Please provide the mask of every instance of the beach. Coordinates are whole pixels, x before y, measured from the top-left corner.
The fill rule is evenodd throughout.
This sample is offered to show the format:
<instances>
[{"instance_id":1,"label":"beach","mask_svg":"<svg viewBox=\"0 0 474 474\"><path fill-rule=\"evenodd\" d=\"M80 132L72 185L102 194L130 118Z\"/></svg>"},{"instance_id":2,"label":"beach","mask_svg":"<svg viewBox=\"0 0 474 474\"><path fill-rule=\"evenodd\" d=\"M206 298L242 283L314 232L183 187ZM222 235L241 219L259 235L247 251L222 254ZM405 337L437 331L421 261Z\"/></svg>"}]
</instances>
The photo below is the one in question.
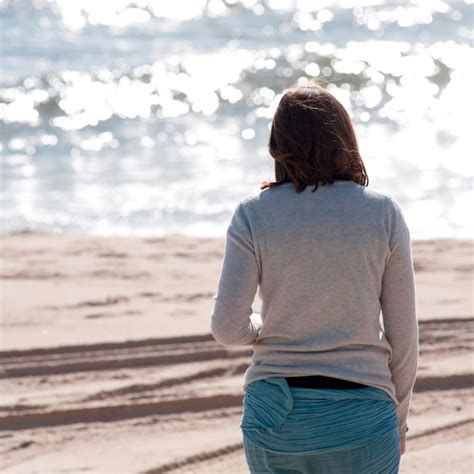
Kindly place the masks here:
<instances>
[{"instance_id":1,"label":"beach","mask_svg":"<svg viewBox=\"0 0 474 474\"><path fill-rule=\"evenodd\" d=\"M55 472L230 473L247 473L239 425L242 412L242 381L252 355L251 347L222 347L210 335L210 317L224 251L225 238L199 238L175 234L162 237L95 237L83 235L25 231L1 236L1 357L2 365L0 419L2 446L0 465L1 472ZM472 239L426 239L412 241L417 288L417 309L420 326L420 363L409 417L406 452L402 457L400 473L463 473L472 470L472 404L474 400L472 352L473 322L473 266ZM257 296L253 310L261 309Z\"/></svg>"},{"instance_id":2,"label":"beach","mask_svg":"<svg viewBox=\"0 0 474 474\"><path fill-rule=\"evenodd\" d=\"M420 363L408 424L406 452L401 459L401 473L454 474L474 471L473 419L473 220L468 218L473 200L472 132L466 104L473 95L472 0L445 2L370 0L359 2L275 0L147 0L118 2L9 0L0 3L1 56L0 93L0 454L0 473L247 473L240 428L244 374L252 359L252 347L219 346L210 332L210 321L224 253L226 229L239 201L260 192L260 182L275 179L275 161L269 149L270 123L287 90L315 81L336 98L349 115L372 190L393 196L402 210L412 237L417 289L417 311L420 324ZM262 306L257 296L252 308L257 314Z\"/></svg>"}]
</instances>

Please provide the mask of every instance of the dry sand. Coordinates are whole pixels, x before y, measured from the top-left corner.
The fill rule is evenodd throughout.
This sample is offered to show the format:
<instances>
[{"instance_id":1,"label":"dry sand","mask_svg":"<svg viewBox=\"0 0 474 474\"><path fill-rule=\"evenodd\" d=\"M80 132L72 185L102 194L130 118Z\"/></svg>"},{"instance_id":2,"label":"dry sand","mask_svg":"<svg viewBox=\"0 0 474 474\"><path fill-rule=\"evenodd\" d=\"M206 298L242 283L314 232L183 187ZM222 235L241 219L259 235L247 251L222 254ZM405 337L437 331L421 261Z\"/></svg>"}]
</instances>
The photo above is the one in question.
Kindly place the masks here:
<instances>
[{"instance_id":1,"label":"dry sand","mask_svg":"<svg viewBox=\"0 0 474 474\"><path fill-rule=\"evenodd\" d=\"M164 238L105 238L25 232L1 238L1 356L3 371L0 406L0 471L7 473L60 472L247 473L240 429L243 374L251 359L251 348L224 348L215 342L209 332L209 320L223 256L224 239L172 236ZM451 474L473 472L474 449L473 440L473 254L472 240L413 240L420 328L420 366L412 402L406 453L402 456L401 473ZM257 299L254 310L261 306Z\"/></svg>"}]
</instances>

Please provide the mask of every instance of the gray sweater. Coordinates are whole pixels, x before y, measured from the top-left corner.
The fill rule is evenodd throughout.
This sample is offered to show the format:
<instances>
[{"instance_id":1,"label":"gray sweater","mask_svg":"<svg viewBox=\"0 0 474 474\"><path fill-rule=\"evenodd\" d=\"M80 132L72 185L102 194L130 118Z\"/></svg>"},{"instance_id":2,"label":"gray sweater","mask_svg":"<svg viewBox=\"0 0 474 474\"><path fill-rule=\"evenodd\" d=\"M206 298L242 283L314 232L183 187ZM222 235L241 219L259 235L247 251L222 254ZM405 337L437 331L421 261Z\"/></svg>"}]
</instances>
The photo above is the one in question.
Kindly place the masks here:
<instances>
[{"instance_id":1,"label":"gray sweater","mask_svg":"<svg viewBox=\"0 0 474 474\"><path fill-rule=\"evenodd\" d=\"M358 382L385 390L395 402L401 435L407 430L407 419L418 366L419 336L415 297L415 281L409 230L399 204L391 195L364 187L352 181L336 180L335 184L322 186L312 193L313 185L298 195L290 183L260 191L244 198L237 205L227 230L225 252L210 325L215 340L224 346L253 345L254 355L244 377L243 391L251 382L271 376L298 376L319 374ZM252 308L257 290L262 303L260 316Z\"/></svg>"}]
</instances>

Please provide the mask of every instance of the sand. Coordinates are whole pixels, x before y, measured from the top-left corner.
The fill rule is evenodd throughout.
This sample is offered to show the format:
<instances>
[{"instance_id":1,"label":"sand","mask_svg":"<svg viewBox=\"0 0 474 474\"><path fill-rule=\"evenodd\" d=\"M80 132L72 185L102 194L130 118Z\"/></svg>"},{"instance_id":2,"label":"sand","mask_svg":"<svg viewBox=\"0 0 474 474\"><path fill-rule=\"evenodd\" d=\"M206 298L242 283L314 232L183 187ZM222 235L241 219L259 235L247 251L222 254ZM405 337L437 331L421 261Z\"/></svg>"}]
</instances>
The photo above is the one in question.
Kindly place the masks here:
<instances>
[{"instance_id":1,"label":"sand","mask_svg":"<svg viewBox=\"0 0 474 474\"><path fill-rule=\"evenodd\" d=\"M36 472L247 473L240 429L243 375L252 355L251 347L225 348L213 340L208 327L224 251L224 239L172 236L161 238L109 238L25 232L1 237L1 327L0 472L31 473ZM420 365L411 408L405 453L402 457L400 473L465 473L474 470L473 419L473 248L471 240L413 240L417 287L417 305L420 324ZM256 300L253 310L259 310L260 302Z\"/></svg>"}]
</instances>

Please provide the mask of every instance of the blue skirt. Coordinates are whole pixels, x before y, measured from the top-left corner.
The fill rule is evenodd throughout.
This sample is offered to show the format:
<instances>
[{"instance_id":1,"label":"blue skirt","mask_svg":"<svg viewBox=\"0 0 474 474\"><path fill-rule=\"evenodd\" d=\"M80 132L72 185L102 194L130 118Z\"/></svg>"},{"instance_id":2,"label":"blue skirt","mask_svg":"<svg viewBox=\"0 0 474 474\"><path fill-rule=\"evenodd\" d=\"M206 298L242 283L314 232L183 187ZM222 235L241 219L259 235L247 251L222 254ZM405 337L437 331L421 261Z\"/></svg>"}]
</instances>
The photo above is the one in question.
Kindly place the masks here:
<instances>
[{"instance_id":1,"label":"blue skirt","mask_svg":"<svg viewBox=\"0 0 474 474\"><path fill-rule=\"evenodd\" d=\"M398 422L394 402L386 392L376 387L367 387L355 389L321 389L290 387L284 377L270 377L250 384L246 388L243 403L243 412L240 427L243 433L244 450L251 473L331 473L338 474L351 473L398 474L400 460L400 439L398 431Z\"/></svg>"}]
</instances>

